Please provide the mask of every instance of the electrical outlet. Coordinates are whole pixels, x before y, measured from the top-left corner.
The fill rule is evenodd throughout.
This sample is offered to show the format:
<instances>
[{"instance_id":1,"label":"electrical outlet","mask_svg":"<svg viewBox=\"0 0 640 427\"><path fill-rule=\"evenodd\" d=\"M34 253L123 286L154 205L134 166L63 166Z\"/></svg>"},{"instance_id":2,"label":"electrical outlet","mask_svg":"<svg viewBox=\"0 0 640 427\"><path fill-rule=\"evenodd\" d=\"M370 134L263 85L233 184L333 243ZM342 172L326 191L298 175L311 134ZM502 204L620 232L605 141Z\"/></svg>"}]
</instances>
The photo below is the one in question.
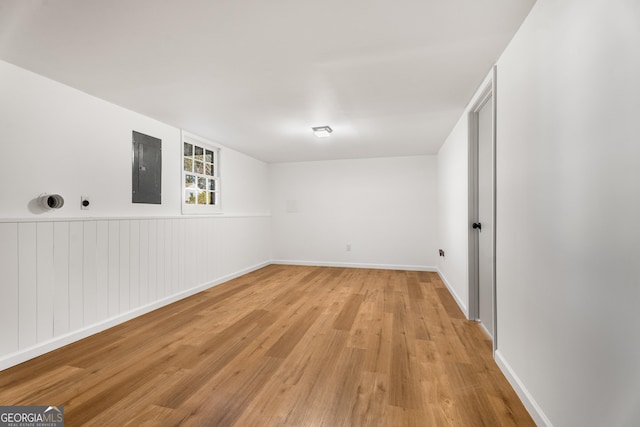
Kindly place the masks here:
<instances>
[{"instance_id":1,"label":"electrical outlet","mask_svg":"<svg viewBox=\"0 0 640 427\"><path fill-rule=\"evenodd\" d=\"M81 196L81 210L89 210L90 206L90 200L89 196Z\"/></svg>"},{"instance_id":2,"label":"electrical outlet","mask_svg":"<svg viewBox=\"0 0 640 427\"><path fill-rule=\"evenodd\" d=\"M351 250L351 244L347 244L346 247L346 251L350 252Z\"/></svg>"}]
</instances>

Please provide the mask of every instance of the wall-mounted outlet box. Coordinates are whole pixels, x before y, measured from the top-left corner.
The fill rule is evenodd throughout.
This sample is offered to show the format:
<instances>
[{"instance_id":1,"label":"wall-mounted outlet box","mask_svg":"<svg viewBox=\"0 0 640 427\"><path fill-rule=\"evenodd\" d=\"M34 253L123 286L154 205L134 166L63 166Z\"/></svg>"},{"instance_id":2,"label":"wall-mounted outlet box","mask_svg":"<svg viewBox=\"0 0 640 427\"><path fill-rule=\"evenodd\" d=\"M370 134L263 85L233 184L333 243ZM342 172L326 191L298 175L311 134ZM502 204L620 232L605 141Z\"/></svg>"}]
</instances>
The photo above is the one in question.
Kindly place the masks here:
<instances>
[{"instance_id":1,"label":"wall-mounted outlet box","mask_svg":"<svg viewBox=\"0 0 640 427\"><path fill-rule=\"evenodd\" d=\"M350 252L351 250L351 244L347 244L346 247L346 251Z\"/></svg>"},{"instance_id":2,"label":"wall-mounted outlet box","mask_svg":"<svg viewBox=\"0 0 640 427\"><path fill-rule=\"evenodd\" d=\"M444 257L445 255L445 253L443 249L439 249L439 256Z\"/></svg>"},{"instance_id":3,"label":"wall-mounted outlet box","mask_svg":"<svg viewBox=\"0 0 640 427\"><path fill-rule=\"evenodd\" d=\"M83 196L85 195L81 196L81 209L84 210L88 210L90 207L90 200L89 196Z\"/></svg>"}]
</instances>

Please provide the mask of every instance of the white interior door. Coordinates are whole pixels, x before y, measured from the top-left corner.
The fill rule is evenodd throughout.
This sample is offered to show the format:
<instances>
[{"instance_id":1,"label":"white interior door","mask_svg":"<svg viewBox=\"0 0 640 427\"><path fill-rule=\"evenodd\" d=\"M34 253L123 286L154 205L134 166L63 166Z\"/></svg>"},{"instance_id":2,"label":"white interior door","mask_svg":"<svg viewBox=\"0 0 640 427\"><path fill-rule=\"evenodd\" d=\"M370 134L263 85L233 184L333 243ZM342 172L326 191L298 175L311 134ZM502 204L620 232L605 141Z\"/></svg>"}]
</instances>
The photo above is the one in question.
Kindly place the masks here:
<instances>
[{"instance_id":1,"label":"white interior door","mask_svg":"<svg viewBox=\"0 0 640 427\"><path fill-rule=\"evenodd\" d=\"M490 96L478 113L478 174L477 178L478 192L478 221L480 225L478 230L478 318L493 340L494 322L493 314L494 310L493 268L494 264L493 237L494 232L493 215L493 105L492 98Z\"/></svg>"}]
</instances>

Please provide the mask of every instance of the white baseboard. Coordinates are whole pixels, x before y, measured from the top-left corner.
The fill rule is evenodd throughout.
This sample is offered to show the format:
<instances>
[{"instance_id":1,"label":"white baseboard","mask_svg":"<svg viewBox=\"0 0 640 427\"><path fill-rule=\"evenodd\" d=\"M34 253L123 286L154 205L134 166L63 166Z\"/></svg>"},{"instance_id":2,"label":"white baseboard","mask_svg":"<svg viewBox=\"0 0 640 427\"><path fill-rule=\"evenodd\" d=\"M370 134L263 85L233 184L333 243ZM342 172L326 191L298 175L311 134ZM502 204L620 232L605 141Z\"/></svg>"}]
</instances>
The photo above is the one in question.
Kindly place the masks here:
<instances>
[{"instance_id":1,"label":"white baseboard","mask_svg":"<svg viewBox=\"0 0 640 427\"><path fill-rule=\"evenodd\" d=\"M97 323L38 344L0 358L0 371L19 364L64 346L80 340L137 317L210 288L266 266L271 263L267 261L221 277L211 282L197 286L188 290L172 295L102 321Z\"/></svg>"},{"instance_id":2,"label":"white baseboard","mask_svg":"<svg viewBox=\"0 0 640 427\"><path fill-rule=\"evenodd\" d=\"M483 331L489 339L493 342L493 337L492 333L488 330L483 322L479 321L477 321L478 324Z\"/></svg>"},{"instance_id":3,"label":"white baseboard","mask_svg":"<svg viewBox=\"0 0 640 427\"><path fill-rule=\"evenodd\" d=\"M462 311L466 318L469 319L469 314L467 306L466 306L450 284L442 272L438 268L437 270L438 274L442 281L445 285L459 307Z\"/></svg>"},{"instance_id":4,"label":"white baseboard","mask_svg":"<svg viewBox=\"0 0 640 427\"><path fill-rule=\"evenodd\" d=\"M497 364L515 391L538 427L553 427L552 423L546 416L540 407L513 370L499 350L496 350L494 354L494 358Z\"/></svg>"},{"instance_id":5,"label":"white baseboard","mask_svg":"<svg viewBox=\"0 0 640 427\"><path fill-rule=\"evenodd\" d=\"M388 264L352 263L335 262L313 261L285 260L272 260L271 264L286 265L315 266L320 267L331 267L352 268L375 269L396 270L419 271L436 272L438 268L429 266L404 265Z\"/></svg>"}]
</instances>

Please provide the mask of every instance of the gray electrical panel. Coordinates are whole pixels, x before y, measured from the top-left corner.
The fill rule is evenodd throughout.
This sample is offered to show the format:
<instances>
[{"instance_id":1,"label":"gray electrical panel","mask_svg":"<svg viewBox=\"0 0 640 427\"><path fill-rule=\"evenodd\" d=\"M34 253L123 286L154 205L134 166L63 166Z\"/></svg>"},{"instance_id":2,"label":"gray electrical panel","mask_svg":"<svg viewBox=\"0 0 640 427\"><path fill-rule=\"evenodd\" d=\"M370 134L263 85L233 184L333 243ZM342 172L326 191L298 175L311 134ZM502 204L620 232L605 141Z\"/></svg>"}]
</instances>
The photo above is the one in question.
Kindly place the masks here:
<instances>
[{"instance_id":1,"label":"gray electrical panel","mask_svg":"<svg viewBox=\"0 0 640 427\"><path fill-rule=\"evenodd\" d=\"M161 204L162 153L161 140L135 131L132 132L133 149L132 178L132 203Z\"/></svg>"}]
</instances>

